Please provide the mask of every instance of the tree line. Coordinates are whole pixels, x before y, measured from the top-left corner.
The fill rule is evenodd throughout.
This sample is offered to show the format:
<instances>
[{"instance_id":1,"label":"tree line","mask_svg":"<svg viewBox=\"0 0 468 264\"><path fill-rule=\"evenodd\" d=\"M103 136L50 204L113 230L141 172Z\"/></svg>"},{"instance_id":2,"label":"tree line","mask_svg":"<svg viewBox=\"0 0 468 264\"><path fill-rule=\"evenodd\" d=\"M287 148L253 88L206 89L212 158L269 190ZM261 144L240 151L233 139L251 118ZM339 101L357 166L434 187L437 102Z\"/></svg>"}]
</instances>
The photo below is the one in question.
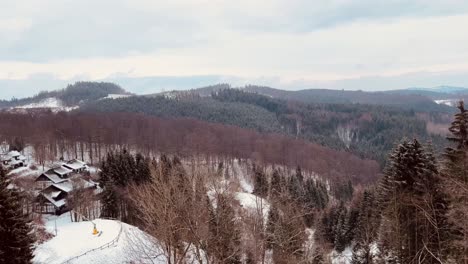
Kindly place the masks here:
<instances>
[{"instance_id":1,"label":"tree line","mask_svg":"<svg viewBox=\"0 0 468 264\"><path fill-rule=\"evenodd\" d=\"M103 114L79 113L61 113L57 114L41 113L26 115L7 113L0 113L0 139L4 141L13 142L16 137L33 146L36 159L42 166L47 160L53 160L60 157L86 159L93 164L99 164L105 158L105 154L114 150L129 149L137 150L146 156L156 156L160 153L173 153L183 157L193 156L210 160L217 158L234 158L251 159L259 163L285 165L294 167L300 164L303 169L314 172L328 179L351 179L353 183L374 181L380 170L379 165L374 161L362 159L348 152L334 150L312 143L276 134L263 134L250 130L218 124L213 124L191 119L165 119L136 114L114 113Z\"/></svg>"}]
</instances>

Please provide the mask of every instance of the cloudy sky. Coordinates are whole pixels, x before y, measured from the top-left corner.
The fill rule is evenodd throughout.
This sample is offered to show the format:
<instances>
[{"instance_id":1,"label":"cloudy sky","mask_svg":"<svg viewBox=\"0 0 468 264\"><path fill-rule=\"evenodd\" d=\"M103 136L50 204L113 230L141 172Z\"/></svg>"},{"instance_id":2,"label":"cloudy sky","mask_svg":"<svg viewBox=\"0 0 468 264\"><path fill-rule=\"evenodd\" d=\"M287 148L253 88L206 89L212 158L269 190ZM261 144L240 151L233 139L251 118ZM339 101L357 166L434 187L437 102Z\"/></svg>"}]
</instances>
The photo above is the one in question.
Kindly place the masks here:
<instances>
[{"instance_id":1,"label":"cloudy sky","mask_svg":"<svg viewBox=\"0 0 468 264\"><path fill-rule=\"evenodd\" d=\"M192 88L215 83L226 82L236 85L257 84L289 89L321 88L377 90L444 85L468 86L468 1L441 0L333 0L329 1L309 0L245 0L229 1L207 0L170 1L148 0L0 0L0 98L20 97L43 90L57 89L77 80L108 80L117 82L131 92L146 93L164 90Z\"/></svg>"}]
</instances>

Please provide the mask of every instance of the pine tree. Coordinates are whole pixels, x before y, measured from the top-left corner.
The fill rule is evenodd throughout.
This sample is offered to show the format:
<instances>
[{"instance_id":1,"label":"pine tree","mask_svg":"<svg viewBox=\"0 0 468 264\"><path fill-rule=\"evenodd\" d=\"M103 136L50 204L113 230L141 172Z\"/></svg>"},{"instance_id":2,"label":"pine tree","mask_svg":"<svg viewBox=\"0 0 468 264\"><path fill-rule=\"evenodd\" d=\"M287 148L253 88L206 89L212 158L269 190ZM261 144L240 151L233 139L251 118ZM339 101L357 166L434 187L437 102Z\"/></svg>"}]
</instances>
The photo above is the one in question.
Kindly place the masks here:
<instances>
[{"instance_id":1,"label":"pine tree","mask_svg":"<svg viewBox=\"0 0 468 264\"><path fill-rule=\"evenodd\" d=\"M455 117L449 129L451 135L446 138L454 145L447 148L444 153L443 180L447 194L451 204L449 212L450 219L452 226L452 241L451 245L454 256L459 263L468 263L468 221L466 221L468 208L468 110L465 109L463 101L460 101L458 107L459 112L455 114Z\"/></svg>"},{"instance_id":2,"label":"pine tree","mask_svg":"<svg viewBox=\"0 0 468 264\"><path fill-rule=\"evenodd\" d=\"M33 248L34 240L31 229L31 223L28 219L28 216L23 213L23 208L20 203L21 199L20 194L15 191L8 189L9 184L2 168L0 166L0 263L23 264L31 263L33 256Z\"/></svg>"}]
</instances>

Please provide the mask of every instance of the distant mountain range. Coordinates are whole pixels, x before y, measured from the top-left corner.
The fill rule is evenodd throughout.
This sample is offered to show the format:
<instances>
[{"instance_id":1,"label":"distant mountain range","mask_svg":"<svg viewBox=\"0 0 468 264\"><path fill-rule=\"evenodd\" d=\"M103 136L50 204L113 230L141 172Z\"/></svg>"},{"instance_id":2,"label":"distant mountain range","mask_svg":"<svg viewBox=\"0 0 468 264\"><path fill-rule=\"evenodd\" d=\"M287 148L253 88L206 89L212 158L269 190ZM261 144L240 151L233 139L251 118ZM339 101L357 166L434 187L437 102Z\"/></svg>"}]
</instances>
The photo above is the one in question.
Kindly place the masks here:
<instances>
[{"instance_id":1,"label":"distant mountain range","mask_svg":"<svg viewBox=\"0 0 468 264\"><path fill-rule=\"evenodd\" d=\"M284 90L264 86L248 85L244 87L235 88L245 91L267 96L273 98L296 101L304 103L333 104L365 104L397 107L406 110L414 110L420 112L453 112L453 106L460 100L468 100L468 88L451 86L441 86L429 88L421 87L413 87L404 89L375 92L320 89L307 89L294 91ZM0 109L11 108L27 109L36 108L50 108L68 110L76 109L81 105L104 99L112 99L132 95L119 86L112 83L102 82L78 82L61 90L49 92L42 92L32 97L7 101L0 101ZM231 88L230 84L217 84L209 86L183 91L173 91L151 94L145 97L165 96L169 98L178 96L182 94L209 97L218 91Z\"/></svg>"}]
</instances>

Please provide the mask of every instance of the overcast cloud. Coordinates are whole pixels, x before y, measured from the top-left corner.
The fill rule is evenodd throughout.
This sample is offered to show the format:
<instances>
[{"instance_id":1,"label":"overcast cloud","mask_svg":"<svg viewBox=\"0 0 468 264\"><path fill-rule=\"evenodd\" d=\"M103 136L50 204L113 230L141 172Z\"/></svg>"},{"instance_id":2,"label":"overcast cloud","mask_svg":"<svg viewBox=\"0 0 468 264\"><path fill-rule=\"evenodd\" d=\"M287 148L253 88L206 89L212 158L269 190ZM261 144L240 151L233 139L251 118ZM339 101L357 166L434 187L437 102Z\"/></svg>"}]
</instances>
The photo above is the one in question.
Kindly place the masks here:
<instances>
[{"instance_id":1,"label":"overcast cloud","mask_svg":"<svg viewBox=\"0 0 468 264\"><path fill-rule=\"evenodd\" d=\"M98 0L55 0L29 1L0 1L0 98L20 97L43 90L57 89L77 80L109 80L117 82L129 91L147 93L173 89L184 89L222 82L240 85L251 83L289 89L320 88L378 90L422 86L452 85L468 87L468 30L468 1L401 1L352 0L329 1L294 0L285 1L265 0L216 1Z\"/></svg>"}]
</instances>

